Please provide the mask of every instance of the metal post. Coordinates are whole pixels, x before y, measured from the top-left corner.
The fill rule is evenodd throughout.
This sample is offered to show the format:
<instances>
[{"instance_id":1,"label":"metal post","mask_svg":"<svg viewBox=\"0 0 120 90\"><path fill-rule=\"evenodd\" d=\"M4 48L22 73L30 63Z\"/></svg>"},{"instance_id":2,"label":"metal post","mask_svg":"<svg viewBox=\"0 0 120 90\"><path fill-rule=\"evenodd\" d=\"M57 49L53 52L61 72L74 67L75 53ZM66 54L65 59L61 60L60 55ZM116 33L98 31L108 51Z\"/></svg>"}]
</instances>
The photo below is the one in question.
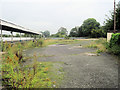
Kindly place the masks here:
<instances>
[{"instance_id":1,"label":"metal post","mask_svg":"<svg viewBox=\"0 0 120 90\"><path fill-rule=\"evenodd\" d=\"M11 43L13 43L13 32L11 30Z\"/></svg>"},{"instance_id":2,"label":"metal post","mask_svg":"<svg viewBox=\"0 0 120 90\"><path fill-rule=\"evenodd\" d=\"M21 31L20 33L20 43L21 41Z\"/></svg>"},{"instance_id":3,"label":"metal post","mask_svg":"<svg viewBox=\"0 0 120 90\"><path fill-rule=\"evenodd\" d=\"M33 33L33 43L35 41L35 37Z\"/></svg>"},{"instance_id":4,"label":"metal post","mask_svg":"<svg viewBox=\"0 0 120 90\"><path fill-rule=\"evenodd\" d=\"M26 42L27 40L27 33L26 35Z\"/></svg>"},{"instance_id":5,"label":"metal post","mask_svg":"<svg viewBox=\"0 0 120 90\"><path fill-rule=\"evenodd\" d=\"M29 33L29 40L31 40L31 35Z\"/></svg>"},{"instance_id":6,"label":"metal post","mask_svg":"<svg viewBox=\"0 0 120 90\"><path fill-rule=\"evenodd\" d=\"M30 33L30 40L32 40L31 37L32 39L32 35Z\"/></svg>"},{"instance_id":7,"label":"metal post","mask_svg":"<svg viewBox=\"0 0 120 90\"><path fill-rule=\"evenodd\" d=\"M114 33L116 33L116 4L115 0L114 1Z\"/></svg>"},{"instance_id":8,"label":"metal post","mask_svg":"<svg viewBox=\"0 0 120 90\"><path fill-rule=\"evenodd\" d=\"M35 34L34 36L34 41L35 39Z\"/></svg>"},{"instance_id":9,"label":"metal post","mask_svg":"<svg viewBox=\"0 0 120 90\"><path fill-rule=\"evenodd\" d=\"M39 40L40 38L40 33L39 35Z\"/></svg>"}]
</instances>

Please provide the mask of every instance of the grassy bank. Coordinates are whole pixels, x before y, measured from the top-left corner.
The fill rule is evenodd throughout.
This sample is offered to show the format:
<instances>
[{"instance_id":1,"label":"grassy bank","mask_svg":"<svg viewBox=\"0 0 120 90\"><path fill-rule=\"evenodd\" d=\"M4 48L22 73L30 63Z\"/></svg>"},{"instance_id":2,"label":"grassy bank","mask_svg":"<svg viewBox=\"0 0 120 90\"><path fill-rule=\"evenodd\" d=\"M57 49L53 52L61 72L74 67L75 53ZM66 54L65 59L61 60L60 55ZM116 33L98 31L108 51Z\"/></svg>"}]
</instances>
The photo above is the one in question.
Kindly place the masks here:
<instances>
[{"instance_id":1,"label":"grassy bank","mask_svg":"<svg viewBox=\"0 0 120 90\"><path fill-rule=\"evenodd\" d=\"M5 87L10 88L53 88L58 87L58 81L61 81L63 75L61 73L58 78L57 76L56 78L55 72L56 74L58 70L59 72L59 67L56 71L54 68L54 64L56 64L57 63L47 62L39 62L38 63L36 54L35 54L30 58L33 58L33 63L30 65L24 65L23 63L26 61L22 53L23 50L25 49L37 47L41 47L45 46L44 40L43 39L32 42L34 41L29 41L21 44L21 43L12 44L10 43L5 42L3 46L3 51L7 53L3 55L2 56L2 83ZM54 79L52 78L53 76L54 78ZM52 73L51 71L52 69Z\"/></svg>"}]
</instances>

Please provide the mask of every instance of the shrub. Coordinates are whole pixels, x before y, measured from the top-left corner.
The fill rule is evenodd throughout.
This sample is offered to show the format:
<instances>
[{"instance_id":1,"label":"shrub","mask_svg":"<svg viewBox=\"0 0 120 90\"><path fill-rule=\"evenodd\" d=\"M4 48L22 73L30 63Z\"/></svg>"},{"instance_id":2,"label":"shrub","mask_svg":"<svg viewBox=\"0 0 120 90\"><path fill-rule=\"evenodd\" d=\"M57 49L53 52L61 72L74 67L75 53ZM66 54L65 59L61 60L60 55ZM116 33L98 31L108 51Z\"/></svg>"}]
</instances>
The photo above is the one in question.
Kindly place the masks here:
<instances>
[{"instance_id":1,"label":"shrub","mask_svg":"<svg viewBox=\"0 0 120 90\"><path fill-rule=\"evenodd\" d=\"M115 55L120 55L120 46L118 45L116 45L112 47L111 50Z\"/></svg>"},{"instance_id":2,"label":"shrub","mask_svg":"<svg viewBox=\"0 0 120 90\"><path fill-rule=\"evenodd\" d=\"M64 39L70 39L70 37L66 36L65 35Z\"/></svg>"},{"instance_id":3,"label":"shrub","mask_svg":"<svg viewBox=\"0 0 120 90\"><path fill-rule=\"evenodd\" d=\"M120 55L120 33L115 33L117 34L112 34L112 35L111 39L109 43L107 43L106 48L109 50L107 51L116 55Z\"/></svg>"},{"instance_id":4,"label":"shrub","mask_svg":"<svg viewBox=\"0 0 120 90\"><path fill-rule=\"evenodd\" d=\"M44 43L44 40L43 39L39 39L37 42L38 45L36 45L42 47Z\"/></svg>"},{"instance_id":5,"label":"shrub","mask_svg":"<svg viewBox=\"0 0 120 90\"><path fill-rule=\"evenodd\" d=\"M115 45L120 45L120 33L115 33L117 34L112 34L112 36L110 42L110 47L111 47Z\"/></svg>"}]
</instances>

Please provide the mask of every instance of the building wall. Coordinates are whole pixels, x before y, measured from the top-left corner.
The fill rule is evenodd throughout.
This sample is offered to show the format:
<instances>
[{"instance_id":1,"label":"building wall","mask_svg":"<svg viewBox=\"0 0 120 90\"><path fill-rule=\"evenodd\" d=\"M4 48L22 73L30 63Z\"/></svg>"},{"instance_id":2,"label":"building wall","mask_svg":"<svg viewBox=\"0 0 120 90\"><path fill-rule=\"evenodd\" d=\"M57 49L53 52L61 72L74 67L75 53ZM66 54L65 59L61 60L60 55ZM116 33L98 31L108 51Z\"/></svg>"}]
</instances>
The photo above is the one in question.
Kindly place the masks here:
<instances>
[{"instance_id":1,"label":"building wall","mask_svg":"<svg viewBox=\"0 0 120 90\"><path fill-rule=\"evenodd\" d=\"M111 38L113 33L109 32L107 34L107 42L109 42Z\"/></svg>"}]
</instances>

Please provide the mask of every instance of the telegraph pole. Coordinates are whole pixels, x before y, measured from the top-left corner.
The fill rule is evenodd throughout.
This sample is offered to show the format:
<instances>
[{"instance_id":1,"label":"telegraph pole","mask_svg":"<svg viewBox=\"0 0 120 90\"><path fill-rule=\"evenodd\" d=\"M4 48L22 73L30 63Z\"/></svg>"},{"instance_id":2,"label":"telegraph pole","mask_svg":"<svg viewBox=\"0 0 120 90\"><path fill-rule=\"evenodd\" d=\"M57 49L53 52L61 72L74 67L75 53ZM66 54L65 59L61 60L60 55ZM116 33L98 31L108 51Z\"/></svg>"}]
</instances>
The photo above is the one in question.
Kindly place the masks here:
<instances>
[{"instance_id":1,"label":"telegraph pole","mask_svg":"<svg viewBox=\"0 0 120 90\"><path fill-rule=\"evenodd\" d=\"M2 33L2 29L1 18L0 20L0 24L1 36L1 52L3 52L3 42Z\"/></svg>"},{"instance_id":2,"label":"telegraph pole","mask_svg":"<svg viewBox=\"0 0 120 90\"><path fill-rule=\"evenodd\" d=\"M116 33L116 4L115 0L114 1L114 33Z\"/></svg>"}]
</instances>

